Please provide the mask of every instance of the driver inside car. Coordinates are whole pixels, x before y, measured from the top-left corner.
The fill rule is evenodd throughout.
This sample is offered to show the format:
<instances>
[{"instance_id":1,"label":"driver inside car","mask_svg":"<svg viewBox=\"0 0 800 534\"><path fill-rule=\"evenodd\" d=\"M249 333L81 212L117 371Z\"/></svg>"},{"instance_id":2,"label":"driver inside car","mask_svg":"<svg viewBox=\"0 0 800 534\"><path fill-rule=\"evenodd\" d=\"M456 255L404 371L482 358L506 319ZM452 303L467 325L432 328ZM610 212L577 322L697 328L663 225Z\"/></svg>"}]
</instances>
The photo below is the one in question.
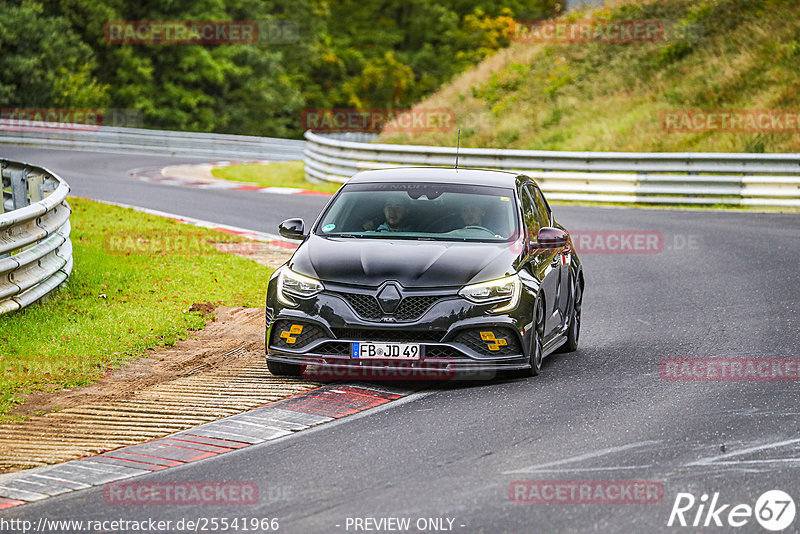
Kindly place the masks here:
<instances>
[{"instance_id":1,"label":"driver inside car","mask_svg":"<svg viewBox=\"0 0 800 534\"><path fill-rule=\"evenodd\" d=\"M372 230L380 232L388 231L391 232L401 232L410 230L408 214L409 209L408 202L399 197L391 197L385 201L383 212L385 221L375 229L373 220L367 220L363 226L364 230L370 231Z\"/></svg>"},{"instance_id":2,"label":"driver inside car","mask_svg":"<svg viewBox=\"0 0 800 534\"><path fill-rule=\"evenodd\" d=\"M460 216L465 226L484 226L483 219L486 213L484 208L475 204L464 204L460 210Z\"/></svg>"}]
</instances>

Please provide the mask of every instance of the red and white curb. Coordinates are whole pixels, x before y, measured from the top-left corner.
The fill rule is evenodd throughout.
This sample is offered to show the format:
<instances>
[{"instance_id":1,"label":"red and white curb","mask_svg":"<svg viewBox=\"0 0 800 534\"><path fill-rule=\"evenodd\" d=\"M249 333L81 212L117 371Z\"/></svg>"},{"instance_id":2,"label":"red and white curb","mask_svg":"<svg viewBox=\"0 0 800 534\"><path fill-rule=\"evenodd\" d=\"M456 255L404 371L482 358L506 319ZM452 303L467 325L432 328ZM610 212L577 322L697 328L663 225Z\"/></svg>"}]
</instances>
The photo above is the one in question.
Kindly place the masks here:
<instances>
[{"instance_id":1,"label":"red and white curb","mask_svg":"<svg viewBox=\"0 0 800 534\"><path fill-rule=\"evenodd\" d=\"M281 236L244 228L198 219L161 211L127 204L108 201L96 201L101 203L131 209L136 211L169 219L181 223L216 230L256 241L263 242L275 246L289 250L293 250L298 247L298 243L283 240Z\"/></svg>"},{"instance_id":2,"label":"red and white curb","mask_svg":"<svg viewBox=\"0 0 800 534\"><path fill-rule=\"evenodd\" d=\"M95 456L30 470L0 475L0 510L42 500L52 496L101 485L195 462L273 440L398 400L415 392L415 389L357 384L336 384L325 386L233 416L141 444L121 448Z\"/></svg>"},{"instance_id":3,"label":"red and white curb","mask_svg":"<svg viewBox=\"0 0 800 534\"><path fill-rule=\"evenodd\" d=\"M172 166L159 169L143 169L131 171L131 176L142 181L167 185L204 189L225 190L236 190L255 191L261 193L292 195L296 194L307 195L331 196L331 193L295 188L268 186L260 186L247 183L220 179L212 177L210 169L239 164L268 163L273 163L267 160L255 160L253 161L225 161L202 164L192 164Z\"/></svg>"}]
</instances>

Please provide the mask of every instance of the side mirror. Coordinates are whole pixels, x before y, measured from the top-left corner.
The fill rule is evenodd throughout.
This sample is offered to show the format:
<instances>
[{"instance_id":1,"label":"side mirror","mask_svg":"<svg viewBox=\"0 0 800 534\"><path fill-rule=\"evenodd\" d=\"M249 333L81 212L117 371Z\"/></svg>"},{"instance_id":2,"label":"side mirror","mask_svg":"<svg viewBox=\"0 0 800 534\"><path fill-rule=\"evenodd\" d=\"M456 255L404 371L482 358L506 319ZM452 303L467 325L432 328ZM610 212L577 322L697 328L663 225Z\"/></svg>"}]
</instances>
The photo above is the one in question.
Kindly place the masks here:
<instances>
[{"instance_id":1,"label":"side mirror","mask_svg":"<svg viewBox=\"0 0 800 534\"><path fill-rule=\"evenodd\" d=\"M565 231L561 229L552 227L542 227L538 233L536 241L532 241L530 244L531 249L548 249L561 248L566 246L569 240L569 234Z\"/></svg>"},{"instance_id":2,"label":"side mirror","mask_svg":"<svg viewBox=\"0 0 800 534\"><path fill-rule=\"evenodd\" d=\"M278 227L280 235L288 239L297 240L302 240L305 238L304 221L300 218L291 218L283 221Z\"/></svg>"}]
</instances>

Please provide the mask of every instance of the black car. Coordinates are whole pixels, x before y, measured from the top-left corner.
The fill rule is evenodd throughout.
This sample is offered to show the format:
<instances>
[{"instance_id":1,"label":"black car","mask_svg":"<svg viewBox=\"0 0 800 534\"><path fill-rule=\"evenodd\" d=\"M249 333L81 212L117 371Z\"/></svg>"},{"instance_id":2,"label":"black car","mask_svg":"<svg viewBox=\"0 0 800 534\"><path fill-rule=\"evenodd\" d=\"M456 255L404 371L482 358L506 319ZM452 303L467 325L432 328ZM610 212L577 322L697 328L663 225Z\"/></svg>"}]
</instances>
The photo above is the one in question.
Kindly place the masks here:
<instances>
[{"instance_id":1,"label":"black car","mask_svg":"<svg viewBox=\"0 0 800 534\"><path fill-rule=\"evenodd\" d=\"M575 351L578 345L584 280L581 264L566 230L557 223L537 184L528 176L498 171L435 168L398 168L360 172L348 181L329 202L309 231L301 219L289 219L280 225L281 236L303 241L290 260L273 274L268 286L266 346L268 367L273 374L355 378L438 378L468 376L492 376L499 371L514 371L532 377L540 372L543 357L558 350Z\"/></svg>"}]
</instances>

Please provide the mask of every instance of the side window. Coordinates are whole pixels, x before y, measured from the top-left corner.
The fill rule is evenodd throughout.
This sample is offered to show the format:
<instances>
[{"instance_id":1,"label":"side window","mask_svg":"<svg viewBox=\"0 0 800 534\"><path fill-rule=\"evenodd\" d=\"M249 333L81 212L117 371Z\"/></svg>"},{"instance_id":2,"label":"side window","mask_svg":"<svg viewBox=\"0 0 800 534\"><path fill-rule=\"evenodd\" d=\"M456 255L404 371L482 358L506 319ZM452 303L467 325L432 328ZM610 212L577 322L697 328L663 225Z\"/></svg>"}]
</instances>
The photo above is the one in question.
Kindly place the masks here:
<instances>
[{"instance_id":1,"label":"side window","mask_svg":"<svg viewBox=\"0 0 800 534\"><path fill-rule=\"evenodd\" d=\"M521 187L521 197L524 221L529 233L531 240L535 240L541 226L536 212L536 208L528 187Z\"/></svg>"},{"instance_id":2,"label":"side window","mask_svg":"<svg viewBox=\"0 0 800 534\"><path fill-rule=\"evenodd\" d=\"M550 212L541 192L537 186L525 186L531 192L541 226L550 226Z\"/></svg>"}]
</instances>

